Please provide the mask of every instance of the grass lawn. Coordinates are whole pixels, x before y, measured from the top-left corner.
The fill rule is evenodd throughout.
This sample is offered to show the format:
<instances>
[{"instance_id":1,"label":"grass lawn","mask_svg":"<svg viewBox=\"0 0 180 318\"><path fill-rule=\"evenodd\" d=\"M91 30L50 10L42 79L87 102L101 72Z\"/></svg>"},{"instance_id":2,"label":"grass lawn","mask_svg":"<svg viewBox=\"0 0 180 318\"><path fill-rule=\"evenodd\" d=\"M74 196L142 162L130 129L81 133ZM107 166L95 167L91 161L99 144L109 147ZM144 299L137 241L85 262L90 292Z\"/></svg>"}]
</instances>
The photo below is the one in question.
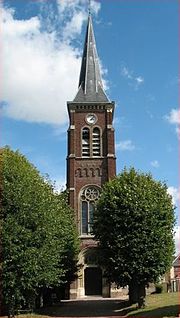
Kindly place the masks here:
<instances>
[{"instance_id":1,"label":"grass lawn","mask_svg":"<svg viewBox=\"0 0 180 318\"><path fill-rule=\"evenodd\" d=\"M180 312L180 293L164 293L160 294L156 294L150 295L146 297L146 304L147 306L143 309L136 309L136 306L132 306L130 307L124 308L120 311L119 312L120 315L123 315L127 317L137 317L135 316L142 317L150 317L148 318L155 317L178 317Z\"/></svg>"}]
</instances>

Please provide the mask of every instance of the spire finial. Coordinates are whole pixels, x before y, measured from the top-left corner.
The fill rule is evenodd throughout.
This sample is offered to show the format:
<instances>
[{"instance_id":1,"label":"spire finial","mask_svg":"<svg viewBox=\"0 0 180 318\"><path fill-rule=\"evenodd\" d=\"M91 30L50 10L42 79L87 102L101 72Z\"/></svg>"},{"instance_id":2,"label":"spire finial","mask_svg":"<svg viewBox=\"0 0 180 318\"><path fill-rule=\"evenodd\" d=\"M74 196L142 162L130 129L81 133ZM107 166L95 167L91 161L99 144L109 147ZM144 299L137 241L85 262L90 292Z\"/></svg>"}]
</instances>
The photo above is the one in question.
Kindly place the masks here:
<instances>
[{"instance_id":1,"label":"spire finial","mask_svg":"<svg viewBox=\"0 0 180 318\"><path fill-rule=\"evenodd\" d=\"M88 0L88 14L91 15L91 0Z\"/></svg>"}]
</instances>

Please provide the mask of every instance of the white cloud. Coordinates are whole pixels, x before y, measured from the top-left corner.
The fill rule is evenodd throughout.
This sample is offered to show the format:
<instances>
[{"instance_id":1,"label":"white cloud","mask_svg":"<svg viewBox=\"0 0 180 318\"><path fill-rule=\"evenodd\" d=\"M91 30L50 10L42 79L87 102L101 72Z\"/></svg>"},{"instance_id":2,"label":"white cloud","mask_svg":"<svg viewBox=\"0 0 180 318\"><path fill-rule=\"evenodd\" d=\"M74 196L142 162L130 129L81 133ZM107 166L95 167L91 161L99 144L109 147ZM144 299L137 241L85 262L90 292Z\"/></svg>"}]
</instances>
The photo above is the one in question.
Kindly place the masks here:
<instances>
[{"instance_id":1,"label":"white cloud","mask_svg":"<svg viewBox=\"0 0 180 318\"><path fill-rule=\"evenodd\" d=\"M174 205L177 205L180 201L180 187L179 189L173 186L169 186L171 187L168 187L168 192L172 197L172 201Z\"/></svg>"},{"instance_id":2,"label":"white cloud","mask_svg":"<svg viewBox=\"0 0 180 318\"><path fill-rule=\"evenodd\" d=\"M169 114L170 115L166 115L165 118L170 124L175 124L179 125L180 123L180 109L172 109Z\"/></svg>"},{"instance_id":3,"label":"white cloud","mask_svg":"<svg viewBox=\"0 0 180 318\"><path fill-rule=\"evenodd\" d=\"M54 33L50 34L40 31L40 21L37 17L26 20L16 20L13 16L13 11L2 9L3 17L2 31L3 41L3 49L2 56L3 66L3 78L1 98L8 104L3 107L4 114L15 119L19 119L31 122L38 122L54 124L62 124L67 120L66 103L67 99L72 100L77 90L77 86L80 63L80 58L76 49L62 42L57 48L56 41L56 36Z\"/></svg>"},{"instance_id":4,"label":"white cloud","mask_svg":"<svg viewBox=\"0 0 180 318\"><path fill-rule=\"evenodd\" d=\"M83 23L87 20L87 14L86 14L83 12L77 12L72 18L69 23L67 23L63 31L63 36L65 40L69 39L74 38L75 35L80 33L82 28Z\"/></svg>"},{"instance_id":5,"label":"white cloud","mask_svg":"<svg viewBox=\"0 0 180 318\"><path fill-rule=\"evenodd\" d=\"M170 124L175 125L175 131L179 139L180 139L180 126L179 128L180 122L180 109L176 109L175 108L171 109L171 110L169 114L164 116L164 119L168 121Z\"/></svg>"},{"instance_id":6,"label":"white cloud","mask_svg":"<svg viewBox=\"0 0 180 318\"><path fill-rule=\"evenodd\" d=\"M58 6L59 4L59 9L60 13L62 13L69 8L73 6L73 7L79 3L79 1L75 0L57 0Z\"/></svg>"},{"instance_id":7,"label":"white cloud","mask_svg":"<svg viewBox=\"0 0 180 318\"><path fill-rule=\"evenodd\" d=\"M121 74L128 79L133 79L132 72L133 71L128 70L128 68L124 66L123 66L121 70Z\"/></svg>"},{"instance_id":8,"label":"white cloud","mask_svg":"<svg viewBox=\"0 0 180 318\"><path fill-rule=\"evenodd\" d=\"M86 13L87 13L88 7L88 1L86 0L57 0L59 10L60 14L64 14L65 11L69 11L73 12L83 8ZM94 0L92 0L91 3L91 11L97 14L101 6L100 3Z\"/></svg>"},{"instance_id":9,"label":"white cloud","mask_svg":"<svg viewBox=\"0 0 180 318\"><path fill-rule=\"evenodd\" d=\"M151 166L155 168L158 168L159 167L159 163L158 160L154 160L150 162Z\"/></svg>"},{"instance_id":10,"label":"white cloud","mask_svg":"<svg viewBox=\"0 0 180 318\"><path fill-rule=\"evenodd\" d=\"M42 16L30 18L26 20L18 20L15 18L14 11L10 9L1 8L2 16L2 45L3 49L2 54L2 69L3 79L1 92L2 108L3 114L17 120L23 120L28 122L45 123L55 125L64 125L67 121L67 113L66 104L67 100L72 100L77 92L78 78L80 70L81 56L79 49L72 44L68 38L71 39L81 32L82 25L87 17L87 10L85 15L84 10L86 1L80 0L68 0L64 1L60 0L59 5L63 12L62 19L57 32L52 27L51 31L47 28L43 28ZM100 4L92 0L92 10L99 12ZM48 22L51 24L53 12L49 13L50 18ZM65 14L67 6L71 15ZM42 11L47 9L42 3Z\"/></svg>"},{"instance_id":11,"label":"white cloud","mask_svg":"<svg viewBox=\"0 0 180 318\"><path fill-rule=\"evenodd\" d=\"M86 0L57 0L58 7L60 16L64 20L65 24L63 31L63 37L65 41L69 41L74 38L76 37L76 35L80 33L82 28L83 23L87 20L88 6L88 1ZM99 2L98 2L94 0L92 1L91 2L91 11L96 14L97 14L101 6ZM63 18L66 17L65 19Z\"/></svg>"},{"instance_id":12,"label":"white cloud","mask_svg":"<svg viewBox=\"0 0 180 318\"><path fill-rule=\"evenodd\" d=\"M116 150L125 151L131 151L135 149L135 145L133 144L131 140L126 140L122 141L116 144Z\"/></svg>"},{"instance_id":13,"label":"white cloud","mask_svg":"<svg viewBox=\"0 0 180 318\"><path fill-rule=\"evenodd\" d=\"M136 91L143 83L144 85L144 78L141 76L136 76L134 73L134 71L130 70L125 66L123 65L121 68L121 75L128 80L129 85L133 86L133 87Z\"/></svg>"},{"instance_id":14,"label":"white cloud","mask_svg":"<svg viewBox=\"0 0 180 318\"><path fill-rule=\"evenodd\" d=\"M140 84L144 83L144 77L143 79L140 75L139 77L136 77L135 79L138 84Z\"/></svg>"}]
</instances>

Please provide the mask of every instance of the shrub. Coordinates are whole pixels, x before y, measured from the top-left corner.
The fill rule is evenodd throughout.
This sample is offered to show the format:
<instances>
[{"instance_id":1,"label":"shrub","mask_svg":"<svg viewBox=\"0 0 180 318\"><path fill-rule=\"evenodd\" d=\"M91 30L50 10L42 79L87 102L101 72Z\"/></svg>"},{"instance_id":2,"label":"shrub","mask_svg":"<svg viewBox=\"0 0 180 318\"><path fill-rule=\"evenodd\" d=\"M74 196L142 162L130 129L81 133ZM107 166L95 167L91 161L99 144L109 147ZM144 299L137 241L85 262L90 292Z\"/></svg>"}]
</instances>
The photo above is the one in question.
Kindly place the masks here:
<instances>
[{"instance_id":1,"label":"shrub","mask_svg":"<svg viewBox=\"0 0 180 318\"><path fill-rule=\"evenodd\" d=\"M163 292L163 288L162 284L158 283L160 284L156 284L155 287L155 293L159 294Z\"/></svg>"}]
</instances>

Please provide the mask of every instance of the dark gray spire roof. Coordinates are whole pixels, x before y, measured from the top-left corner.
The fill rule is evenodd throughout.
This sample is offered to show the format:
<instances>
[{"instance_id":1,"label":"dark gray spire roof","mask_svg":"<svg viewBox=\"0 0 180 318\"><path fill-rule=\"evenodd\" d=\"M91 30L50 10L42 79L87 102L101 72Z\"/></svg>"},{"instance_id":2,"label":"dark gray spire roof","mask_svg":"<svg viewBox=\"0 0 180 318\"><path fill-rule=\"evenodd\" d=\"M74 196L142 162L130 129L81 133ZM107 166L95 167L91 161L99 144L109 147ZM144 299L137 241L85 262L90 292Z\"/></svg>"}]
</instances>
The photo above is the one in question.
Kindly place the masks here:
<instances>
[{"instance_id":1,"label":"dark gray spire roof","mask_svg":"<svg viewBox=\"0 0 180 318\"><path fill-rule=\"evenodd\" d=\"M77 94L73 102L110 102L106 95L103 89L102 81L100 72L100 68L98 58L95 39L93 29L91 14L89 14L86 34L83 54L79 82L79 89Z\"/></svg>"}]
</instances>

